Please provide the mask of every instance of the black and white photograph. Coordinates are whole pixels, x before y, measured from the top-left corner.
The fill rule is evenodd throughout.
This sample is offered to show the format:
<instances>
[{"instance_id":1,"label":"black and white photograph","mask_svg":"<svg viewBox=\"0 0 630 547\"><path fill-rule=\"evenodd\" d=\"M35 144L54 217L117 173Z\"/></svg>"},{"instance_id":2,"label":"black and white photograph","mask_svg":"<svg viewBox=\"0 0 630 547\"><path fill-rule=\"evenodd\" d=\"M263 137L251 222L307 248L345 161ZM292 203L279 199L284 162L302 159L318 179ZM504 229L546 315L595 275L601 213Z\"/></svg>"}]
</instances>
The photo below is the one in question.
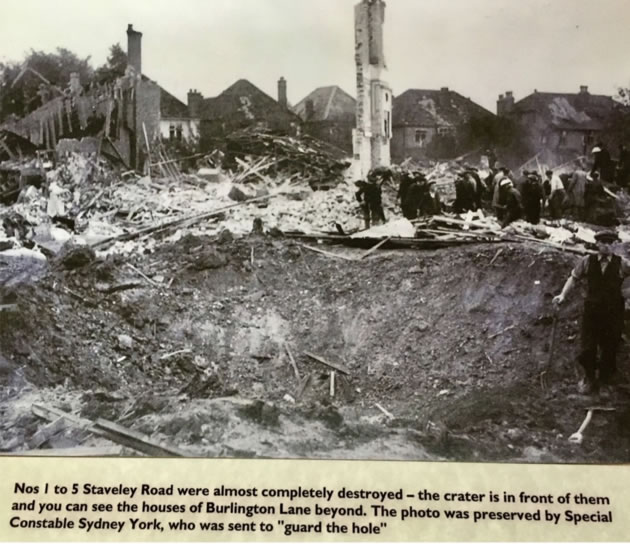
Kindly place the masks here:
<instances>
[{"instance_id":1,"label":"black and white photograph","mask_svg":"<svg viewBox=\"0 0 630 547\"><path fill-rule=\"evenodd\" d=\"M630 162L629 5L622 0L204 0L111 2L25 0L3 3L0 36L0 453L29 456L106 456L598 464L630 462Z\"/></svg>"}]
</instances>

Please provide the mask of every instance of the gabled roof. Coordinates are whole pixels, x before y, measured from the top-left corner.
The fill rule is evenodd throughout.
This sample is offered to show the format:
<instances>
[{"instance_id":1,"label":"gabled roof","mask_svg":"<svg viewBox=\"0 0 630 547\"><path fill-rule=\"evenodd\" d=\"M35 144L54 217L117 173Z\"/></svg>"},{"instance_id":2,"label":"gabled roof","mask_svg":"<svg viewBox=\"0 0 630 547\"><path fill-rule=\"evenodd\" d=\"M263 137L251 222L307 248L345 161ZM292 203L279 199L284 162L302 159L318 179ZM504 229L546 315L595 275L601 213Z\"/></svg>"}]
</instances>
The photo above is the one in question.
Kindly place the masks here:
<instances>
[{"instance_id":1,"label":"gabled roof","mask_svg":"<svg viewBox=\"0 0 630 547\"><path fill-rule=\"evenodd\" d=\"M268 118L270 114L283 114L296 117L291 111L283 107L274 99L245 79L240 79L214 98L204 99L201 118L207 120L215 120L228 118L232 121L251 121Z\"/></svg>"},{"instance_id":2,"label":"gabled roof","mask_svg":"<svg viewBox=\"0 0 630 547\"><path fill-rule=\"evenodd\" d=\"M540 114L547 123L559 129L600 130L604 128L609 117L616 109L622 107L612 97L604 95L596 95L588 93L562 93L534 92L514 104L514 111L518 113L533 112Z\"/></svg>"},{"instance_id":3,"label":"gabled roof","mask_svg":"<svg viewBox=\"0 0 630 547\"><path fill-rule=\"evenodd\" d=\"M495 115L491 112L456 92L447 89L437 90L409 89L393 99L393 127L407 126L424 127L456 127L474 117L489 117Z\"/></svg>"},{"instance_id":4,"label":"gabled roof","mask_svg":"<svg viewBox=\"0 0 630 547\"><path fill-rule=\"evenodd\" d=\"M160 112L162 118L189 118L189 113L188 106L163 88L160 86Z\"/></svg>"},{"instance_id":5,"label":"gabled roof","mask_svg":"<svg viewBox=\"0 0 630 547\"><path fill-rule=\"evenodd\" d=\"M298 103L292 110L304 121L343 121L354 122L356 118L356 100L342 89L337 86L327 86L317 88ZM313 116L307 119L307 102L312 100L313 106Z\"/></svg>"}]
</instances>

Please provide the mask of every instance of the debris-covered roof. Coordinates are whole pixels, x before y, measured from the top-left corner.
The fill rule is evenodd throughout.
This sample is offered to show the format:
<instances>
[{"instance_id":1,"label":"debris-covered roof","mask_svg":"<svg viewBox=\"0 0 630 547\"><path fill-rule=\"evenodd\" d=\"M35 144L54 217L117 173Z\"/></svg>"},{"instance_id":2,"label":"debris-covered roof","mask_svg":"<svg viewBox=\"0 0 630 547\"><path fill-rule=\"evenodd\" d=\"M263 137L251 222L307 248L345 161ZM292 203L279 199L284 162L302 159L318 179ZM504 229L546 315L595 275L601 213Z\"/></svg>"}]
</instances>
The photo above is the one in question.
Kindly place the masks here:
<instances>
[{"instance_id":1,"label":"debris-covered roof","mask_svg":"<svg viewBox=\"0 0 630 547\"><path fill-rule=\"evenodd\" d=\"M354 122L356 115L356 101L353 97L338 86L324 86L316 89L300 101L292 110L304 121L345 121ZM308 101L312 101L313 107L313 112L312 116L308 116L307 107Z\"/></svg>"},{"instance_id":2,"label":"debris-covered roof","mask_svg":"<svg viewBox=\"0 0 630 547\"><path fill-rule=\"evenodd\" d=\"M494 114L467 98L454 91L446 89L438 90L409 89L393 99L393 127L407 126L420 127L440 127L457 126L474 117L494 116Z\"/></svg>"},{"instance_id":3,"label":"debris-covered roof","mask_svg":"<svg viewBox=\"0 0 630 547\"><path fill-rule=\"evenodd\" d=\"M577 93L565 93L535 92L516 102L514 109L516 113L535 112L539 114L551 125L559 129L602 130L607 121L617 108L622 108L611 96L591 94L587 92Z\"/></svg>"},{"instance_id":4,"label":"debris-covered roof","mask_svg":"<svg viewBox=\"0 0 630 547\"><path fill-rule=\"evenodd\" d=\"M295 116L292 112L282 106L274 99L265 93L246 79L240 79L233 84L216 97L204 99L201 119L212 120L227 118L234 120L241 121L265 119L274 115L284 115Z\"/></svg>"}]
</instances>

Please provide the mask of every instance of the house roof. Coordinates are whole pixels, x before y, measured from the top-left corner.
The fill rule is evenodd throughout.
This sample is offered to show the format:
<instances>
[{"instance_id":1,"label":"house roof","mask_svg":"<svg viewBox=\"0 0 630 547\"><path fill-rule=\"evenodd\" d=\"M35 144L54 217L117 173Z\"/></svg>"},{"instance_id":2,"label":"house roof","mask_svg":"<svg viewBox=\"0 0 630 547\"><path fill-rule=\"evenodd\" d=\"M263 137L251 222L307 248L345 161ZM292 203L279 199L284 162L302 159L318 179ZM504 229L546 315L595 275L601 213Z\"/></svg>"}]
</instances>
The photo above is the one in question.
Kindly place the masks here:
<instances>
[{"instance_id":1,"label":"house roof","mask_svg":"<svg viewBox=\"0 0 630 547\"><path fill-rule=\"evenodd\" d=\"M274 114L281 114L298 117L289 110L280 105L277 101L258 88L246 79L240 79L229 87L216 97L204 99L201 119L212 120L228 118L232 121L252 121L266 118Z\"/></svg>"},{"instance_id":2,"label":"house roof","mask_svg":"<svg viewBox=\"0 0 630 547\"><path fill-rule=\"evenodd\" d=\"M295 105L293 110L303 121L345 121L354 122L356 117L356 100L342 89L337 86L327 86L317 88ZM312 100L313 106L313 116L307 119L307 102Z\"/></svg>"},{"instance_id":3,"label":"house roof","mask_svg":"<svg viewBox=\"0 0 630 547\"><path fill-rule=\"evenodd\" d=\"M160 86L160 112L162 118L189 118L189 110L187 105Z\"/></svg>"},{"instance_id":4,"label":"house roof","mask_svg":"<svg viewBox=\"0 0 630 547\"><path fill-rule=\"evenodd\" d=\"M600 130L604 128L610 115L617 109L618 105L612 97L604 95L596 95L588 93L564 93L534 92L514 104L514 111L518 113L535 112L541 115L547 123L559 129L570 130Z\"/></svg>"},{"instance_id":5,"label":"house roof","mask_svg":"<svg viewBox=\"0 0 630 547\"><path fill-rule=\"evenodd\" d=\"M491 112L456 92L447 89L437 90L410 89L393 99L393 127L407 126L424 127L431 127L458 126L473 117L480 117L495 116Z\"/></svg>"}]
</instances>

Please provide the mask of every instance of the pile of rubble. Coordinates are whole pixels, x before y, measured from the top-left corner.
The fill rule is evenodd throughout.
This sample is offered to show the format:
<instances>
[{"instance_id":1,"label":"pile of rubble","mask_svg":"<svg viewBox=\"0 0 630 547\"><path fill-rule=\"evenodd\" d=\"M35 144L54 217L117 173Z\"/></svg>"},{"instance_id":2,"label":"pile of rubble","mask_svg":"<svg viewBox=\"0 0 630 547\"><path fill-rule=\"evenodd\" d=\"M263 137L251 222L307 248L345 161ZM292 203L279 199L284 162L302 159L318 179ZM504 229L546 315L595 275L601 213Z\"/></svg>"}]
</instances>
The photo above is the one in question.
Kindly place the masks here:
<instances>
[{"instance_id":1,"label":"pile of rubble","mask_svg":"<svg viewBox=\"0 0 630 547\"><path fill-rule=\"evenodd\" d=\"M229 169L248 168L247 160L254 158L259 161L257 167L246 175L246 180L257 180L269 178L282 178L289 179L297 177L314 189L329 189L344 180L344 173L350 164L344 151L308 136L302 136L300 139L252 130L245 130L228 136L225 143L226 156L224 165Z\"/></svg>"}]
</instances>

